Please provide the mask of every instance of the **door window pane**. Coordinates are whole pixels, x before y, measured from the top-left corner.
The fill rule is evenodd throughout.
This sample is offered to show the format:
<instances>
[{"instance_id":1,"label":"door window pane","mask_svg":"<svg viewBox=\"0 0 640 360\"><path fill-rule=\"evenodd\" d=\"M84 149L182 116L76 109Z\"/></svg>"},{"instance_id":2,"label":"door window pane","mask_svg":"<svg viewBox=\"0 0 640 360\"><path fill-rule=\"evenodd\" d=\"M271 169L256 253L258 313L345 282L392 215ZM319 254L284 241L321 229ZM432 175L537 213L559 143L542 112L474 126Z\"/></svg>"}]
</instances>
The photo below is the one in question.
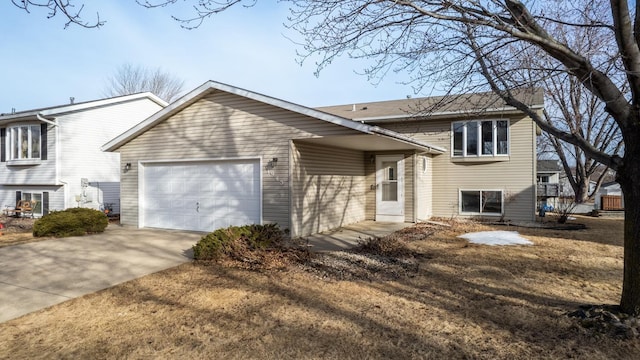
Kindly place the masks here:
<instances>
[{"instance_id":1,"label":"door window pane","mask_svg":"<svg viewBox=\"0 0 640 360\"><path fill-rule=\"evenodd\" d=\"M397 170L397 162L393 161L382 161L382 166L385 172L384 180L386 181L390 181L397 180L396 178Z\"/></svg>"},{"instance_id":2,"label":"door window pane","mask_svg":"<svg viewBox=\"0 0 640 360\"><path fill-rule=\"evenodd\" d=\"M382 201L398 201L398 186L397 182L386 182L382 184Z\"/></svg>"},{"instance_id":3,"label":"door window pane","mask_svg":"<svg viewBox=\"0 0 640 360\"><path fill-rule=\"evenodd\" d=\"M384 172L384 178L382 182L382 201L398 201L398 194L397 171L397 161L383 161L381 165Z\"/></svg>"}]
</instances>

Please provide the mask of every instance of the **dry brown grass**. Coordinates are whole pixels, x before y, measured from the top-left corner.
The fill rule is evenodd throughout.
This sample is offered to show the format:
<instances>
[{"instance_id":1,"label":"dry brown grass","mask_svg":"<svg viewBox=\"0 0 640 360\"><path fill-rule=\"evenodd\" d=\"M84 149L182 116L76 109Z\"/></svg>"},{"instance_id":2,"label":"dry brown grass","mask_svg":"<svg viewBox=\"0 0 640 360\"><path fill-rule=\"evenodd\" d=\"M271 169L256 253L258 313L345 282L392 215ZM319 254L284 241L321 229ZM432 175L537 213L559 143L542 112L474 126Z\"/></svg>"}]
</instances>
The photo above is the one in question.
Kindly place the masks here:
<instances>
[{"instance_id":1,"label":"dry brown grass","mask_svg":"<svg viewBox=\"0 0 640 360\"><path fill-rule=\"evenodd\" d=\"M640 341L620 340L588 333L564 314L584 303L615 303L619 300L622 271L622 220L579 218L589 226L589 230L571 231L513 228L534 242L536 246L492 247L470 244L456 236L463 232L490 229L478 224L458 224L420 240L422 233L434 232L433 227L419 226L406 232L410 248L419 254L417 271L395 280L341 281L321 278L298 267L280 271L252 271L234 268L188 264L133 281L0 324L0 358L218 358L223 359L377 358L381 359L444 358L528 359L535 358L640 359Z\"/></svg>"}]
</instances>

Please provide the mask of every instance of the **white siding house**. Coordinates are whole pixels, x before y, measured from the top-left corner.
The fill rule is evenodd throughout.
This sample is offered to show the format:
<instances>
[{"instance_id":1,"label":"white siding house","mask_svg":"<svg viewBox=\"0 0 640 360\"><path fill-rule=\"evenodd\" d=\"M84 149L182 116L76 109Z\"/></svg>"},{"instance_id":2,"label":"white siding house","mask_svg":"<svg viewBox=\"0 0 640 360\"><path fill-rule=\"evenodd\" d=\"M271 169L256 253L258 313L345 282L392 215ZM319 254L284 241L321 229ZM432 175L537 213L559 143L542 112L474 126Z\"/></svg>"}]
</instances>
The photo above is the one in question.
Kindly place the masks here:
<instances>
[{"instance_id":1,"label":"white siding house","mask_svg":"<svg viewBox=\"0 0 640 360\"><path fill-rule=\"evenodd\" d=\"M40 216L52 210L59 210L78 206L102 209L108 203L118 213L119 201L120 164L119 153L103 153L99 148L103 143L143 120L166 106L165 102L150 92L112 98L0 115L0 204L1 208L14 207L18 200L34 200L38 201L34 214Z\"/></svg>"}]
</instances>

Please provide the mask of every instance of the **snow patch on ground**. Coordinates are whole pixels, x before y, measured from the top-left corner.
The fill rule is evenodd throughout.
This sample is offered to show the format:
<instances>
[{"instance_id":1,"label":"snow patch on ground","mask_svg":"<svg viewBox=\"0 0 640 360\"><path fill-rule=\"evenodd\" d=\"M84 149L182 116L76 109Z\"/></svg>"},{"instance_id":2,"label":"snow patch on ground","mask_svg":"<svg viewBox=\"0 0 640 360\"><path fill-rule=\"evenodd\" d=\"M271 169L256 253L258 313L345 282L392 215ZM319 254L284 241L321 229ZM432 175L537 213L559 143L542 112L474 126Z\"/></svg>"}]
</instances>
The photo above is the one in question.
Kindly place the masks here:
<instances>
[{"instance_id":1,"label":"snow patch on ground","mask_svg":"<svg viewBox=\"0 0 640 360\"><path fill-rule=\"evenodd\" d=\"M489 245L493 246L496 245L502 246L507 245L533 245L533 242L521 237L517 231L485 231L479 232L469 233L458 236L458 237L467 239L470 243Z\"/></svg>"}]
</instances>

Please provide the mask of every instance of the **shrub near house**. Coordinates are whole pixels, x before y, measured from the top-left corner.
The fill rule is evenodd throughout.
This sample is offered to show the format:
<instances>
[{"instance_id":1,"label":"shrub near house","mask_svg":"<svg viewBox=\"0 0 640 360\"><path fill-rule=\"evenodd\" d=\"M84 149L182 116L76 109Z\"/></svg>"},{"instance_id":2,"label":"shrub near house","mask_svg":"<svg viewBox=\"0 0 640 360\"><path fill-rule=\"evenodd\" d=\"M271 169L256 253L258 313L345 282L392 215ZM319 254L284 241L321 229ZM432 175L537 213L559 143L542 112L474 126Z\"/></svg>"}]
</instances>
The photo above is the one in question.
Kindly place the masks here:
<instances>
[{"instance_id":1,"label":"shrub near house","mask_svg":"<svg viewBox=\"0 0 640 360\"><path fill-rule=\"evenodd\" d=\"M103 212L86 208L72 208L62 211L53 211L39 219L34 223L33 230L33 237L40 237L51 236L56 237L81 236L86 234L103 232L108 224L108 220Z\"/></svg>"},{"instance_id":2,"label":"shrub near house","mask_svg":"<svg viewBox=\"0 0 640 360\"><path fill-rule=\"evenodd\" d=\"M281 230L277 224L269 224L263 225L253 224L242 226L231 226L226 228L218 229L204 236L197 244L193 246L194 256L195 260L219 260L225 256L235 259L241 259L246 257L248 252L252 252L256 250L264 250L281 246L285 236L285 231Z\"/></svg>"}]
</instances>

